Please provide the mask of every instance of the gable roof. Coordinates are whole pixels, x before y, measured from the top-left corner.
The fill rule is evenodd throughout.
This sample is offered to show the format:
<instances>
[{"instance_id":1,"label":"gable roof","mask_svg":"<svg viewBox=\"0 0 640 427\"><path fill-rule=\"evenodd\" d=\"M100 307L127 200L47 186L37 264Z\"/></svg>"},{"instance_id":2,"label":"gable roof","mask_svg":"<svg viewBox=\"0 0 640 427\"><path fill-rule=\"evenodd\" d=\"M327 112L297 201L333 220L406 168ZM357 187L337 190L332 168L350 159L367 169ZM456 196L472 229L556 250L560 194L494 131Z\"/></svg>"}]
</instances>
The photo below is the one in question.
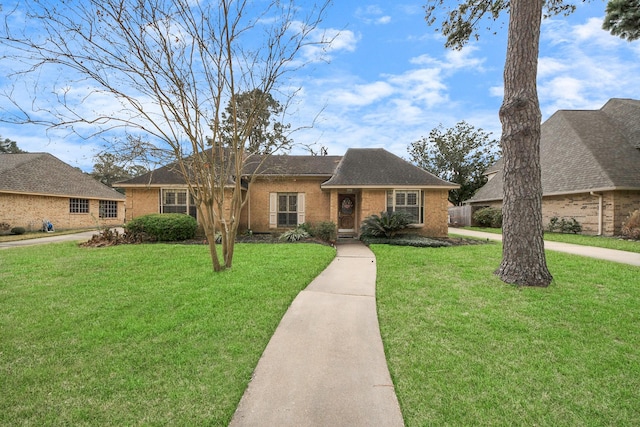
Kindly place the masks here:
<instances>
[{"instance_id":1,"label":"gable roof","mask_svg":"<svg viewBox=\"0 0 640 427\"><path fill-rule=\"evenodd\" d=\"M589 192L594 191L629 190L640 190L640 101L629 99L611 99L599 110L560 110L542 124L540 154L543 196ZM502 169L497 175L478 191L468 202L494 201L503 199Z\"/></svg>"},{"instance_id":2,"label":"gable roof","mask_svg":"<svg viewBox=\"0 0 640 427\"><path fill-rule=\"evenodd\" d=\"M244 170L247 175L256 174L260 176L299 177L325 177L328 179L320 187L325 188L362 187L420 187L457 188L456 184L449 183L383 149L351 148L342 156L278 155L252 157L245 163ZM172 164L117 184L123 187L170 185L185 185L184 179L175 169Z\"/></svg>"},{"instance_id":3,"label":"gable roof","mask_svg":"<svg viewBox=\"0 0 640 427\"><path fill-rule=\"evenodd\" d=\"M322 184L322 188L367 187L437 187L458 188L456 184L449 183L422 169L381 148L374 149L360 148L349 148L340 162L332 178Z\"/></svg>"},{"instance_id":4,"label":"gable roof","mask_svg":"<svg viewBox=\"0 0 640 427\"><path fill-rule=\"evenodd\" d=\"M19 154L0 154L0 192L23 194L46 195L65 197L71 197L108 200L124 200L125 196L85 174L81 171L65 163L48 153L23 153Z\"/></svg>"}]
</instances>

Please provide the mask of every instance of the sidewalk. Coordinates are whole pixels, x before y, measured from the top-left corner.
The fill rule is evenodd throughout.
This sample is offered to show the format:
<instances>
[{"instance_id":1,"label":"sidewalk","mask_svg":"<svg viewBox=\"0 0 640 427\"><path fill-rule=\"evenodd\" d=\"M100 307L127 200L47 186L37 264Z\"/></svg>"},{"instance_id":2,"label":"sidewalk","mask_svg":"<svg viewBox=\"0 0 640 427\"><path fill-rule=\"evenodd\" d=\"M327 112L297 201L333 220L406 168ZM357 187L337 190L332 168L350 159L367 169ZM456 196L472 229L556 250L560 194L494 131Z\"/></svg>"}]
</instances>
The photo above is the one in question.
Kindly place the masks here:
<instances>
[{"instance_id":1,"label":"sidewalk","mask_svg":"<svg viewBox=\"0 0 640 427\"><path fill-rule=\"evenodd\" d=\"M640 266L640 253L636 253L610 249L556 242L544 240L545 249L550 250L578 255L632 265L636 266ZM454 234L491 240L502 241L502 234L497 234L470 230L459 228L449 228L449 234Z\"/></svg>"},{"instance_id":2,"label":"sidewalk","mask_svg":"<svg viewBox=\"0 0 640 427\"><path fill-rule=\"evenodd\" d=\"M58 235L54 232L46 237L41 237L30 239L7 242L0 242L0 249L4 249L16 247L27 246L50 243L54 243L68 241L89 241L93 235L100 233L96 230L92 230L79 233L71 234Z\"/></svg>"},{"instance_id":3,"label":"sidewalk","mask_svg":"<svg viewBox=\"0 0 640 427\"><path fill-rule=\"evenodd\" d=\"M266 348L230 424L234 427L247 426L403 426L403 420L387 366L377 319L375 294L376 264L374 254L362 243L353 242L337 244L337 256L327 268L304 290L297 296L283 318Z\"/></svg>"}]
</instances>

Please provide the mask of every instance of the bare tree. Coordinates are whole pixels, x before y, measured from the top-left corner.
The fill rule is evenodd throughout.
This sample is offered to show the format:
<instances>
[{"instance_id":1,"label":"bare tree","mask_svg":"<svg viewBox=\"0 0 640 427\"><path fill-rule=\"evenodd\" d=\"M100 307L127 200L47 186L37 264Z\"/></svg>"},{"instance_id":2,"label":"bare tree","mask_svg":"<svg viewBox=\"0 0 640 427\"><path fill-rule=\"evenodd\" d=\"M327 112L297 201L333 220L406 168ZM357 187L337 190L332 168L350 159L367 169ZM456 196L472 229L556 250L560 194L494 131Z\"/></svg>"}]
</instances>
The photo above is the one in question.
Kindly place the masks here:
<instances>
[{"instance_id":1,"label":"bare tree","mask_svg":"<svg viewBox=\"0 0 640 427\"><path fill-rule=\"evenodd\" d=\"M544 249L542 215L542 190L539 153L541 116L537 91L537 70L541 22L544 11L549 16L574 12L576 6L569 0L459 0L456 7L447 9L444 0L431 0L426 7L428 25L434 25L442 15L442 21L438 26L447 40L445 46L460 49L473 37L477 39L485 21L497 21L503 11L509 11L508 43L504 74L504 98L499 114L502 125L501 144L504 162L503 177L504 182L503 217L503 256L501 264L496 273L504 282L530 286L548 286L553 278L547 267Z\"/></svg>"},{"instance_id":2,"label":"bare tree","mask_svg":"<svg viewBox=\"0 0 640 427\"><path fill-rule=\"evenodd\" d=\"M245 0L90 0L63 2L28 0L5 16L5 26L0 32L0 40L16 65L23 64L25 68L11 76L16 83L12 91L5 94L12 103L10 110L5 107L3 119L18 122L42 123L49 126L69 128L80 134L88 128L96 134L119 129L148 136L146 148L171 159L184 178L196 204L209 243L213 269L218 271L231 267L241 210L247 201L243 186L244 163L253 155L248 149L254 127L259 124L261 108L247 109L230 100L243 93L277 94L286 106L296 89L287 86L286 76L314 60L330 45L331 37L318 29L330 0L304 8L296 6L292 0L257 2ZM217 230L222 233L221 258L215 236ZM42 76L58 75L49 86ZM53 94L55 101L41 98L47 94ZM269 152L276 152L279 146L271 146Z\"/></svg>"}]
</instances>

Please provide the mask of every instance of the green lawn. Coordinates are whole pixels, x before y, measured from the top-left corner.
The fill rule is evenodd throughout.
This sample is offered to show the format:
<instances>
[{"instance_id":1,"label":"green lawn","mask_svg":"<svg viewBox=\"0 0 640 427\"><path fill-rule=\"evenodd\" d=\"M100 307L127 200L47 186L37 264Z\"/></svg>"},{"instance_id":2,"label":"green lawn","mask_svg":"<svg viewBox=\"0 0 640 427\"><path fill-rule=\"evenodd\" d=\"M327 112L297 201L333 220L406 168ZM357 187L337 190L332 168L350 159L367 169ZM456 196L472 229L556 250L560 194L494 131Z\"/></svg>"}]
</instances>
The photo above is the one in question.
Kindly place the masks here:
<instances>
[{"instance_id":1,"label":"green lawn","mask_svg":"<svg viewBox=\"0 0 640 427\"><path fill-rule=\"evenodd\" d=\"M83 249L72 243L0 250L0 425L220 425L228 424L263 350L291 301L334 258L335 250L329 247L311 244L237 244L233 270L218 274L212 274L206 245L131 245L97 249Z\"/></svg>"},{"instance_id":2,"label":"green lawn","mask_svg":"<svg viewBox=\"0 0 640 427\"><path fill-rule=\"evenodd\" d=\"M330 262L336 252L327 246L303 244L238 244L233 271L212 275L206 246L161 244L88 249L70 243L0 250L0 425L227 425L267 342L293 298ZM500 261L500 244L438 248L415 248L373 245L378 267L378 312L387 357L407 426L440 425L636 425L640 415L640 286L640 268L551 252L546 257L555 281L547 288L521 288L503 284L492 273Z\"/></svg>"},{"instance_id":3,"label":"green lawn","mask_svg":"<svg viewBox=\"0 0 640 427\"><path fill-rule=\"evenodd\" d=\"M640 241L623 240L617 237L594 236L577 234L555 233L545 232L544 239L550 241L554 241L582 245L599 247L626 251L640 253ZM501 234L502 229L496 228L472 227L463 227L469 230L486 232L496 234Z\"/></svg>"},{"instance_id":4,"label":"green lawn","mask_svg":"<svg viewBox=\"0 0 640 427\"><path fill-rule=\"evenodd\" d=\"M520 288L502 283L493 274L500 261L500 244L441 248L407 248L373 244L378 266L378 309L385 350L406 426L475 425L601 426L637 425L640 418L640 278L640 268L553 252L546 255L554 280L549 288Z\"/></svg>"}]
</instances>

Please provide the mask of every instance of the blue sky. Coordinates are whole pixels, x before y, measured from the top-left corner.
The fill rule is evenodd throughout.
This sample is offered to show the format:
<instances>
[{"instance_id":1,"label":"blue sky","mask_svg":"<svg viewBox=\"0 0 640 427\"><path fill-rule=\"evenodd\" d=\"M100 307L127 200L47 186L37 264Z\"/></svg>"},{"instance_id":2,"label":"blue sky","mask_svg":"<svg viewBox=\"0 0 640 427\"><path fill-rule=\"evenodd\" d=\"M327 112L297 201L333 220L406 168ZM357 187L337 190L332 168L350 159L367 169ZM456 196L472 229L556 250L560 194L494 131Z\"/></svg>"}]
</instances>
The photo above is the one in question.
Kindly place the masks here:
<instances>
[{"instance_id":1,"label":"blue sky","mask_svg":"<svg viewBox=\"0 0 640 427\"><path fill-rule=\"evenodd\" d=\"M297 76L301 89L289 119L293 127L307 127L320 112L314 128L301 130L292 135L295 143L324 145L331 155L341 155L350 147L382 147L402 157L408 157L407 147L440 124L449 128L462 120L492 133L499 140L500 130L498 112L502 99L502 75L506 45L506 28L496 27L498 34L484 34L461 51L445 50L442 37L424 23L424 1L370 2L337 0L321 27L342 30L330 52L330 62L315 64ZM640 41L626 42L601 29L606 1L594 0L587 4L580 4L577 12L569 17L557 17L543 21L539 68L539 96L544 120L559 109L599 109L609 98L618 97L640 99ZM91 171L93 156L103 148L100 140L82 140L61 132L50 132L38 125L10 125L0 122L0 135L18 142L19 147L30 152L47 151L73 166ZM12 66L5 62L0 67L0 87L7 89L8 83L3 76ZM303 154L302 148L292 153Z\"/></svg>"}]
</instances>

